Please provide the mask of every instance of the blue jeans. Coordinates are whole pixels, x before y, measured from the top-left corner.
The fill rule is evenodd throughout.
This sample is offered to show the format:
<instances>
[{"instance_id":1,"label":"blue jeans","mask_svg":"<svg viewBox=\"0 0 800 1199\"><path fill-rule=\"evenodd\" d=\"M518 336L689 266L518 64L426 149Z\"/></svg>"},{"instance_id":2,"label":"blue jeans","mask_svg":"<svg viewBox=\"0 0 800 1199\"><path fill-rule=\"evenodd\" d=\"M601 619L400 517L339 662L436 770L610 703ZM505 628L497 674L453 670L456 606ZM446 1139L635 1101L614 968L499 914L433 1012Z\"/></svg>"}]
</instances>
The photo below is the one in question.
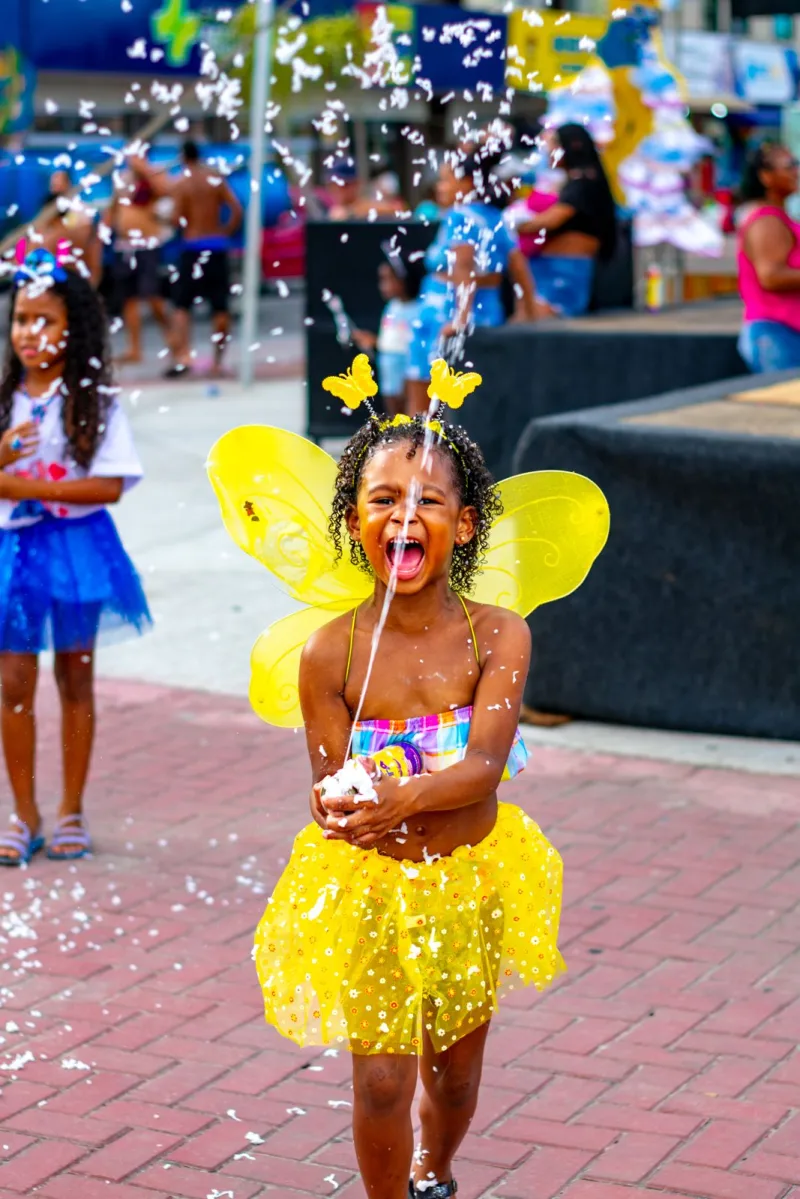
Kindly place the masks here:
<instances>
[{"instance_id":1,"label":"blue jeans","mask_svg":"<svg viewBox=\"0 0 800 1199\"><path fill-rule=\"evenodd\" d=\"M534 280L537 297L547 303L557 312L566 317L576 317L586 313L591 301L595 264L593 258L555 256L534 256L529 260Z\"/></svg>"},{"instance_id":2,"label":"blue jeans","mask_svg":"<svg viewBox=\"0 0 800 1199\"><path fill-rule=\"evenodd\" d=\"M402 396L404 392L408 359L408 352L399 352L377 351L377 367L380 392L382 396Z\"/></svg>"},{"instance_id":3,"label":"blue jeans","mask_svg":"<svg viewBox=\"0 0 800 1199\"><path fill-rule=\"evenodd\" d=\"M740 354L752 372L757 373L774 372L800 367L800 331L778 322L760 320L744 324L737 344Z\"/></svg>"}]
</instances>

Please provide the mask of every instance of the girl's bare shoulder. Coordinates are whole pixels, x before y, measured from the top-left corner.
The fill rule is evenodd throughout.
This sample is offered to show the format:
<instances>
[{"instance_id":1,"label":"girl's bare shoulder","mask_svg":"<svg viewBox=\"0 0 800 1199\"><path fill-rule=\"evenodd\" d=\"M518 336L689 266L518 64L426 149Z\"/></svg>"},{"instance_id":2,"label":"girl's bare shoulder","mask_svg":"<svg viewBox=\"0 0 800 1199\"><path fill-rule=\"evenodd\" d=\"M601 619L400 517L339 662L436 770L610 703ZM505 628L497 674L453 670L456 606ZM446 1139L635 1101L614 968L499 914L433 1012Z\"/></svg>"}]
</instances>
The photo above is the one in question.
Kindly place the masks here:
<instances>
[{"instance_id":1,"label":"girl's bare shoulder","mask_svg":"<svg viewBox=\"0 0 800 1199\"><path fill-rule=\"evenodd\" d=\"M301 670L327 671L332 670L340 673L347 659L352 625L352 612L348 611L330 621L310 635L302 651L300 664Z\"/></svg>"},{"instance_id":2,"label":"girl's bare shoulder","mask_svg":"<svg viewBox=\"0 0 800 1199\"><path fill-rule=\"evenodd\" d=\"M494 605L468 601L467 608L480 643L484 646L489 646L499 636L504 640L509 639L524 645L530 645L530 631L525 619L509 609Z\"/></svg>"}]
</instances>

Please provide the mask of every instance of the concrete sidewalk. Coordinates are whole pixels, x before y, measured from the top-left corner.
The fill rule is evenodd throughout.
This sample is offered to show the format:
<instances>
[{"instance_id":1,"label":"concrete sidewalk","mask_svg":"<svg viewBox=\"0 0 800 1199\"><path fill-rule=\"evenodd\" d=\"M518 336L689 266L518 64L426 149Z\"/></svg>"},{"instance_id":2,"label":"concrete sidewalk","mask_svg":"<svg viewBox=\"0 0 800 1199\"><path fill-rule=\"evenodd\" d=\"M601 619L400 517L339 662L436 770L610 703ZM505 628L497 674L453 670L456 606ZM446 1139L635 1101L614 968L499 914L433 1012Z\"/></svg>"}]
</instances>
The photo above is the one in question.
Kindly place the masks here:
<instances>
[{"instance_id":1,"label":"concrete sidewalk","mask_svg":"<svg viewBox=\"0 0 800 1199\"><path fill-rule=\"evenodd\" d=\"M155 629L144 638L101 649L98 663L103 674L242 695L246 693L250 647L265 626L292 610L294 604L277 589L266 571L236 548L223 529L216 499L206 476L205 463L213 442L233 426L253 423L272 424L301 433L304 427L302 381L295 380L257 385L244 394L235 381L212 386L196 381L125 390L123 397L147 475L113 513L126 546L140 569L155 620Z\"/></svg>"},{"instance_id":2,"label":"concrete sidewalk","mask_svg":"<svg viewBox=\"0 0 800 1199\"><path fill-rule=\"evenodd\" d=\"M253 929L306 814L307 771L302 737L261 726L242 700L203 692L108 680L100 683L100 736L87 807L98 850L95 859L68 865L41 861L2 876L0 1011L0 1199L35 1193L43 1199L253 1199L257 1196L332 1195L362 1199L351 1146L348 1054L297 1051L264 1026L250 951ZM458 1163L459 1199L798 1199L800 1195L800 957L796 954L800 889L800 781L544 748L507 794L540 822L565 857L566 887L562 945L571 972L550 994L518 993L494 1020L479 1111ZM39 790L49 819L57 789L58 728L51 680L43 679Z\"/></svg>"}]
</instances>

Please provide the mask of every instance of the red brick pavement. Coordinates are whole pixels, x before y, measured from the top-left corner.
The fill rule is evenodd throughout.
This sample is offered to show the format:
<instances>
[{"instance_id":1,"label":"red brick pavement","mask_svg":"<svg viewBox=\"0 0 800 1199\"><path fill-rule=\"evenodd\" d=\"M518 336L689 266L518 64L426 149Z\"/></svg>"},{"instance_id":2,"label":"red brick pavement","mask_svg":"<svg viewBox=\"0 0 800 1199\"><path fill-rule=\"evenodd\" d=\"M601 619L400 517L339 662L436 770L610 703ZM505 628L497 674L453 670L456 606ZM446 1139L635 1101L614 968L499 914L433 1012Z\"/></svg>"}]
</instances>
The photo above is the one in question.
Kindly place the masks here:
<instances>
[{"instance_id":1,"label":"red brick pavement","mask_svg":"<svg viewBox=\"0 0 800 1199\"><path fill-rule=\"evenodd\" d=\"M298 1052L263 1025L250 955L251 933L306 812L303 738L267 729L237 699L106 681L100 687L103 717L88 806L99 855L71 866L39 860L29 869L1 874L0 1065L0 1199L32 1193L48 1199L251 1199L265 1195L362 1197L349 1136L349 1064L346 1053ZM504 1006L491 1032L481 1106L459 1162L460 1197L510 1199L676 1199L800 1199L800 958L797 953L800 889L800 781L542 749L510 793L539 821L564 854L567 880L562 944L571 972L550 994L518 993ZM49 683L42 697L42 746L50 751L59 736ZM41 795L56 795L55 754L42 753Z\"/></svg>"}]
</instances>

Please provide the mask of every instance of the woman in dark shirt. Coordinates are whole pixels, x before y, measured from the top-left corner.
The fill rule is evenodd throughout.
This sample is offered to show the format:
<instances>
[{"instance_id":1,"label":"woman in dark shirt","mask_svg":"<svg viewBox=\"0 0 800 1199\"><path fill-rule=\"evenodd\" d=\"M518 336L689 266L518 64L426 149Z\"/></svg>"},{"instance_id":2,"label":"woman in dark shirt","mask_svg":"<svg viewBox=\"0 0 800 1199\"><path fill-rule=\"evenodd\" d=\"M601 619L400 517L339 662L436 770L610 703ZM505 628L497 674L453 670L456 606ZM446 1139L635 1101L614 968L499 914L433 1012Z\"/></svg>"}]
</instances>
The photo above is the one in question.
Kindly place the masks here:
<instances>
[{"instance_id":1,"label":"woman in dark shirt","mask_svg":"<svg viewBox=\"0 0 800 1199\"><path fill-rule=\"evenodd\" d=\"M595 144L589 133L580 125L568 124L545 134L544 139L551 156L552 165L566 173L566 179L554 204L518 226L518 233L545 239L540 251L530 259L540 309L545 305L553 315L577 316L586 312L590 303L596 258L607 261L613 254L616 241L616 220L614 200Z\"/></svg>"}]
</instances>

